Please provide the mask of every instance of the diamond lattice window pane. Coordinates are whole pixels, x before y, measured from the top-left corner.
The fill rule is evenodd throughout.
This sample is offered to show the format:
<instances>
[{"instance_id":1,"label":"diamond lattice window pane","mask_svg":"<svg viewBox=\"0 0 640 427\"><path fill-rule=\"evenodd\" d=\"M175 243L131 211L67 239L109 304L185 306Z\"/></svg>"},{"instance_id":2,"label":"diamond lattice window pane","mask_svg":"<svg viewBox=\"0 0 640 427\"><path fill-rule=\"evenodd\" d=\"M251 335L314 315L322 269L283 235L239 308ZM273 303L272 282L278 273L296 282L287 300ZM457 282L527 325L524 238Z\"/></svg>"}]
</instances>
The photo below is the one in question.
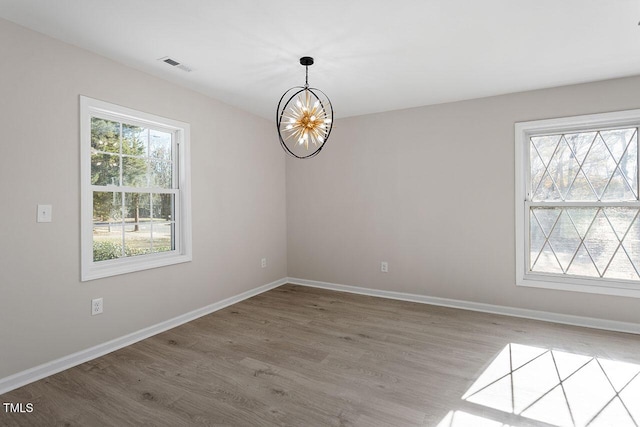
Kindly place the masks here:
<instances>
[{"instance_id":1,"label":"diamond lattice window pane","mask_svg":"<svg viewBox=\"0 0 640 427\"><path fill-rule=\"evenodd\" d=\"M565 194L565 200L574 201L592 201L597 200L597 195L594 189L584 173L584 171L580 170L572 184Z\"/></svg>"},{"instance_id":2,"label":"diamond lattice window pane","mask_svg":"<svg viewBox=\"0 0 640 427\"><path fill-rule=\"evenodd\" d=\"M546 242L536 260L532 260L531 270L536 272L555 273L561 274L564 273L560 264L550 244Z\"/></svg>"},{"instance_id":3,"label":"diamond lattice window pane","mask_svg":"<svg viewBox=\"0 0 640 427\"><path fill-rule=\"evenodd\" d=\"M615 253L619 243L619 241L606 216L601 209L597 215L591 227L584 240L584 244L591 255L597 268L601 276Z\"/></svg>"},{"instance_id":4,"label":"diamond lattice window pane","mask_svg":"<svg viewBox=\"0 0 640 427\"><path fill-rule=\"evenodd\" d=\"M534 150L540 157L545 166L549 164L552 156L555 151L558 144L562 135L551 135L549 136L544 136L532 137L531 141L534 147Z\"/></svg>"},{"instance_id":5,"label":"diamond lattice window pane","mask_svg":"<svg viewBox=\"0 0 640 427\"><path fill-rule=\"evenodd\" d=\"M530 195L532 202L548 202L548 206L532 206L529 215L529 267L531 271L613 279L640 280L640 228L637 206L622 207L606 206L610 202L638 202L638 136L637 127L530 137ZM576 206L576 202L586 204Z\"/></svg>"},{"instance_id":6,"label":"diamond lattice window pane","mask_svg":"<svg viewBox=\"0 0 640 427\"><path fill-rule=\"evenodd\" d=\"M533 208L531 212L535 219L539 224L546 237L551 233L552 229L557 221L562 210L563 209L558 208L554 208L539 207Z\"/></svg>"},{"instance_id":7,"label":"diamond lattice window pane","mask_svg":"<svg viewBox=\"0 0 640 427\"><path fill-rule=\"evenodd\" d=\"M546 169L541 179L540 183L533 194L533 200L538 201L544 200L547 201L562 201L562 196L559 191L554 180Z\"/></svg>"},{"instance_id":8,"label":"diamond lattice window pane","mask_svg":"<svg viewBox=\"0 0 640 427\"><path fill-rule=\"evenodd\" d=\"M549 241L549 238L557 223L562 212L561 208L531 208L531 224L535 223L537 227L532 227L530 237L531 241L530 248L530 258L531 262L530 269L533 271L545 272L562 273L562 268Z\"/></svg>"},{"instance_id":9,"label":"diamond lattice window pane","mask_svg":"<svg viewBox=\"0 0 640 427\"><path fill-rule=\"evenodd\" d=\"M638 134L636 129L634 129L626 150L620 161L619 167L633 191L635 196L634 201L638 196Z\"/></svg>"},{"instance_id":10,"label":"diamond lattice window pane","mask_svg":"<svg viewBox=\"0 0 640 427\"><path fill-rule=\"evenodd\" d=\"M605 142L615 160L619 161L627 149L628 146L635 136L636 130L635 128L630 128L626 129L618 129L602 131L599 133Z\"/></svg>"},{"instance_id":11,"label":"diamond lattice window pane","mask_svg":"<svg viewBox=\"0 0 640 427\"><path fill-rule=\"evenodd\" d=\"M617 166L611 177L611 180L602 197L605 200L634 200L637 195L637 143L635 140L637 134L635 129L619 129L615 130L604 131L600 133L603 140L604 140L612 158L616 163Z\"/></svg>"},{"instance_id":12,"label":"diamond lattice window pane","mask_svg":"<svg viewBox=\"0 0 640 427\"><path fill-rule=\"evenodd\" d=\"M538 256L546 242L546 238L547 238L534 214L534 210L532 208L530 215L530 259L535 260Z\"/></svg>"},{"instance_id":13,"label":"diamond lattice window pane","mask_svg":"<svg viewBox=\"0 0 640 427\"><path fill-rule=\"evenodd\" d=\"M610 179L605 190L602 195L601 199L608 201L633 200L635 197L634 191L620 170L616 169Z\"/></svg>"},{"instance_id":14,"label":"diamond lattice window pane","mask_svg":"<svg viewBox=\"0 0 640 427\"><path fill-rule=\"evenodd\" d=\"M576 254L570 266L566 271L567 274L579 276L594 277L600 277L599 273L595 266L595 265L591 256L584 245L581 245Z\"/></svg>"},{"instance_id":15,"label":"diamond lattice window pane","mask_svg":"<svg viewBox=\"0 0 640 427\"><path fill-rule=\"evenodd\" d=\"M548 240L558 260L565 271L569 266L577 250L581 243L580 237L567 213L563 211L560 216Z\"/></svg>"},{"instance_id":16,"label":"diamond lattice window pane","mask_svg":"<svg viewBox=\"0 0 640 427\"><path fill-rule=\"evenodd\" d=\"M561 197L552 178L547 169L558 146L562 135L531 137L530 161L531 167L532 191L534 195L533 200L561 200Z\"/></svg>"},{"instance_id":17,"label":"diamond lattice window pane","mask_svg":"<svg viewBox=\"0 0 640 427\"><path fill-rule=\"evenodd\" d=\"M610 223L619 239L622 240L632 224L637 215L637 209L633 208L617 207L609 207L603 209L604 214Z\"/></svg>"},{"instance_id":18,"label":"diamond lattice window pane","mask_svg":"<svg viewBox=\"0 0 640 427\"><path fill-rule=\"evenodd\" d=\"M577 232L582 239L585 236L592 224L599 209L590 207L585 208L579 207L581 208L568 208L564 210L570 218Z\"/></svg>"},{"instance_id":19,"label":"diamond lattice window pane","mask_svg":"<svg viewBox=\"0 0 640 427\"><path fill-rule=\"evenodd\" d=\"M623 248L630 258L636 269L640 271L640 223L637 218L631 226L623 240L622 245ZM638 211L634 210L637 215Z\"/></svg>"},{"instance_id":20,"label":"diamond lattice window pane","mask_svg":"<svg viewBox=\"0 0 640 427\"><path fill-rule=\"evenodd\" d=\"M606 270L604 273L603 277L608 278L617 279L638 280L638 274L635 269L629 258L622 248L616 252Z\"/></svg>"},{"instance_id":21,"label":"diamond lattice window pane","mask_svg":"<svg viewBox=\"0 0 640 427\"><path fill-rule=\"evenodd\" d=\"M567 134L563 135L567 143L570 147L574 153L578 162L582 164L586 156L590 149L592 143L597 135L597 132L582 132L578 133Z\"/></svg>"},{"instance_id":22,"label":"diamond lattice window pane","mask_svg":"<svg viewBox=\"0 0 640 427\"><path fill-rule=\"evenodd\" d=\"M564 144L569 148L572 156L570 164L574 167L577 163L579 171L574 174L574 179L570 187L563 194L565 200L597 200L594 190L581 167L597 135L597 132L583 132L563 135Z\"/></svg>"},{"instance_id":23,"label":"diamond lattice window pane","mask_svg":"<svg viewBox=\"0 0 640 427\"><path fill-rule=\"evenodd\" d=\"M537 194L537 192L541 184L542 179L546 174L546 165L544 165L542 159L535 150L532 150L530 162L531 169L530 176L533 192Z\"/></svg>"},{"instance_id":24,"label":"diamond lattice window pane","mask_svg":"<svg viewBox=\"0 0 640 427\"><path fill-rule=\"evenodd\" d=\"M601 135L599 133L595 139L588 154L587 155L583 164L582 169L591 185L594 189L598 197L602 197L612 175L616 170L616 163L612 157Z\"/></svg>"},{"instance_id":25,"label":"diamond lattice window pane","mask_svg":"<svg viewBox=\"0 0 640 427\"><path fill-rule=\"evenodd\" d=\"M547 172L552 177L557 189L564 200L580 170L580 165L577 161L573 152L564 137L562 137L552 158L549 164Z\"/></svg>"}]
</instances>

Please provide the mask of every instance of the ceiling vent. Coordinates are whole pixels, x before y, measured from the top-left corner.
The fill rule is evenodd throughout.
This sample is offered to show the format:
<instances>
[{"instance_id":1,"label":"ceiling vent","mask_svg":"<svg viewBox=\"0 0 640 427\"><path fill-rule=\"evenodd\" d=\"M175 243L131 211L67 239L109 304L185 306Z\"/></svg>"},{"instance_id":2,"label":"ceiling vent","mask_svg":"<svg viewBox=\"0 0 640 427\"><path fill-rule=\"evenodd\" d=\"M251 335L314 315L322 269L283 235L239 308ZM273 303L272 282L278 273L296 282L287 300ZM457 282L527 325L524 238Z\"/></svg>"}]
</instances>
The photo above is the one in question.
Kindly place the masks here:
<instances>
[{"instance_id":1,"label":"ceiling vent","mask_svg":"<svg viewBox=\"0 0 640 427\"><path fill-rule=\"evenodd\" d=\"M160 61L186 72L191 72L192 68L189 67L172 58L168 57L164 57L157 59Z\"/></svg>"}]
</instances>

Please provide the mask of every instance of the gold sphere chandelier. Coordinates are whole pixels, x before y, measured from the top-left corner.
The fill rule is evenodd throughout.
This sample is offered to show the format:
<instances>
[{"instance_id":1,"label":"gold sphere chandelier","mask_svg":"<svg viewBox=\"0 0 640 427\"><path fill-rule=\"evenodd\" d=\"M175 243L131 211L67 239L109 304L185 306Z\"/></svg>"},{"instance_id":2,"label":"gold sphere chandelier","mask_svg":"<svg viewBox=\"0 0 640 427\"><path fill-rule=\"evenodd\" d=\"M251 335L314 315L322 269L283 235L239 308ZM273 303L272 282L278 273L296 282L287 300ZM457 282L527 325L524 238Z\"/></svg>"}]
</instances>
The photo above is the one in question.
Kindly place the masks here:
<instances>
[{"instance_id":1,"label":"gold sphere chandelier","mask_svg":"<svg viewBox=\"0 0 640 427\"><path fill-rule=\"evenodd\" d=\"M276 124L280 142L284 150L290 155L296 158L305 159L316 156L324 146L331 132L333 121L333 107L327 95L319 89L309 87L308 80L308 67L314 63L313 57L303 57L299 59L301 65L305 66L305 85L292 87L283 94L278 104L276 115Z\"/></svg>"}]
</instances>

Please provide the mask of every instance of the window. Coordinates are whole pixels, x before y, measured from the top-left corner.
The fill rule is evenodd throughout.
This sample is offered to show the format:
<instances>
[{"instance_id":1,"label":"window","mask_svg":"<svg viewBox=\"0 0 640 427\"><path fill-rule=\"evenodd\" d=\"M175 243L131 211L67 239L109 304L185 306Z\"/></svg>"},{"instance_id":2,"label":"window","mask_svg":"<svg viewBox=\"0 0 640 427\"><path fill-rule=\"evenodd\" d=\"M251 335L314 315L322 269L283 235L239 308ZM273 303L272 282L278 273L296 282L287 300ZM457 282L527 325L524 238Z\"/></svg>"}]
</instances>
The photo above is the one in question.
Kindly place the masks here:
<instances>
[{"instance_id":1,"label":"window","mask_svg":"<svg viewBox=\"0 0 640 427\"><path fill-rule=\"evenodd\" d=\"M189 186L189 124L183 123L85 97L81 97L81 198L82 280L88 280L184 262L191 261L190 197Z\"/></svg>"},{"instance_id":2,"label":"window","mask_svg":"<svg viewBox=\"0 0 640 427\"><path fill-rule=\"evenodd\" d=\"M516 272L518 285L606 294L640 297L640 255L639 142L640 110L627 111L520 123L515 125L516 148Z\"/></svg>"}]
</instances>

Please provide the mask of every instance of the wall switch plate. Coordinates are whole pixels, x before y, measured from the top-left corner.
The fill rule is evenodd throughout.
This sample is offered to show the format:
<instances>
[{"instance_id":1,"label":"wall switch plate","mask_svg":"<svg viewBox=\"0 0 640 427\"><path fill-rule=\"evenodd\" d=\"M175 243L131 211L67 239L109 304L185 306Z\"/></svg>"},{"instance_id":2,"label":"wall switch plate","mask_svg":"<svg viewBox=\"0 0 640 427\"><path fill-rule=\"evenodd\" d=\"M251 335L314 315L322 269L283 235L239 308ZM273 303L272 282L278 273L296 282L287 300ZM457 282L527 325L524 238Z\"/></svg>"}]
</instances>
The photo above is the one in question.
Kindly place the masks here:
<instances>
[{"instance_id":1,"label":"wall switch plate","mask_svg":"<svg viewBox=\"0 0 640 427\"><path fill-rule=\"evenodd\" d=\"M381 261L381 272L387 273L388 271L388 262L383 261L382 263Z\"/></svg>"},{"instance_id":2,"label":"wall switch plate","mask_svg":"<svg viewBox=\"0 0 640 427\"><path fill-rule=\"evenodd\" d=\"M103 298L95 298L97 299L92 299L91 304L91 315L97 315L103 313Z\"/></svg>"},{"instance_id":3,"label":"wall switch plate","mask_svg":"<svg viewBox=\"0 0 640 427\"><path fill-rule=\"evenodd\" d=\"M52 205L39 205L41 204L37 205L37 222L41 223L46 222L52 222Z\"/></svg>"},{"instance_id":4,"label":"wall switch plate","mask_svg":"<svg viewBox=\"0 0 640 427\"><path fill-rule=\"evenodd\" d=\"M262 268L266 268L267 266L267 258L262 258L261 262L261 266Z\"/></svg>"}]
</instances>

